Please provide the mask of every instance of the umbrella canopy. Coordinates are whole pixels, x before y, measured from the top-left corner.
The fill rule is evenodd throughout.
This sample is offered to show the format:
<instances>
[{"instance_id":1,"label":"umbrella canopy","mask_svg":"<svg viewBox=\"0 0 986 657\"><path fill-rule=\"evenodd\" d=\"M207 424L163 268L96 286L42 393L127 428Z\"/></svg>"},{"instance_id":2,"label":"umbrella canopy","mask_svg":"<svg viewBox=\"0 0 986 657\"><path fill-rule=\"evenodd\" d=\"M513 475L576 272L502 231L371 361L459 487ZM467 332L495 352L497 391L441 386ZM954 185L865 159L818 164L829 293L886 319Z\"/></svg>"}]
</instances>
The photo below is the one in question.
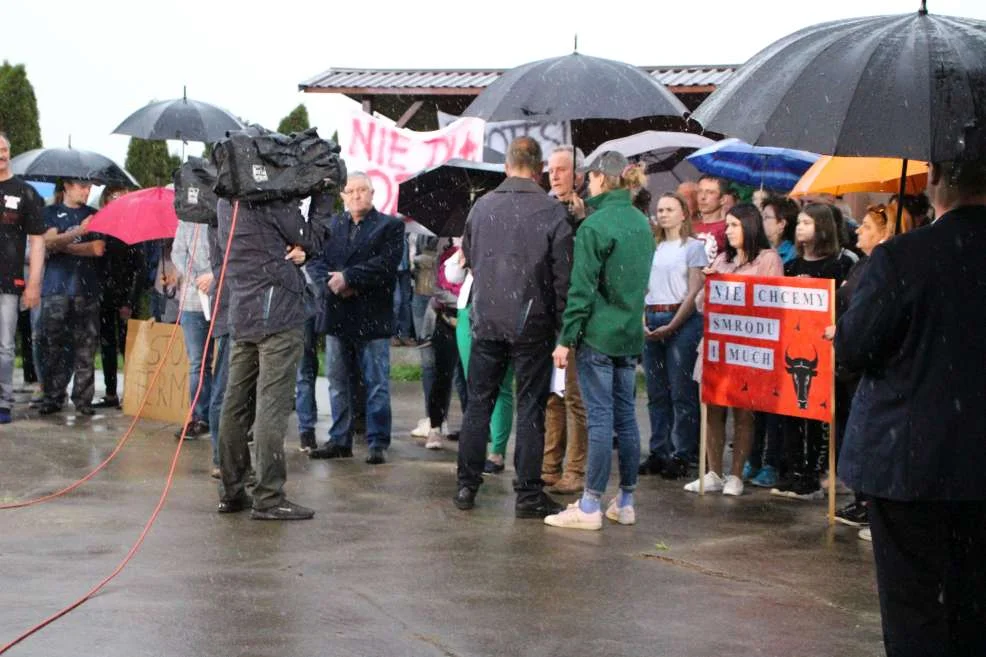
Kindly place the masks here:
<instances>
[{"instance_id":1,"label":"umbrella canopy","mask_svg":"<svg viewBox=\"0 0 986 657\"><path fill-rule=\"evenodd\" d=\"M790 149L752 146L737 139L726 139L692 153L686 158L700 171L751 186L781 191L789 191L820 156L816 154Z\"/></svg>"},{"instance_id":2,"label":"umbrella canopy","mask_svg":"<svg viewBox=\"0 0 986 657\"><path fill-rule=\"evenodd\" d=\"M244 126L237 118L222 108L203 102L184 98L153 102L135 112L125 119L113 132L150 140L165 140L169 139L186 141L215 142L226 137L226 131L242 130Z\"/></svg>"},{"instance_id":3,"label":"umbrella canopy","mask_svg":"<svg viewBox=\"0 0 986 657\"><path fill-rule=\"evenodd\" d=\"M442 165L426 170L399 184L398 212L413 219L440 237L456 237L462 235L468 214L475 200L504 181L506 177L503 165L484 163L453 159Z\"/></svg>"},{"instance_id":4,"label":"umbrella canopy","mask_svg":"<svg viewBox=\"0 0 986 657\"><path fill-rule=\"evenodd\" d=\"M687 109L666 87L635 66L621 62L574 53L566 56L531 62L509 70L480 94L463 112L463 116L478 117L488 121L518 120L544 122L589 119L630 119L652 116L683 116Z\"/></svg>"},{"instance_id":5,"label":"umbrella canopy","mask_svg":"<svg viewBox=\"0 0 986 657\"><path fill-rule=\"evenodd\" d=\"M94 215L89 224L89 230L113 236L131 245L141 242L157 239L173 238L177 232L178 218L174 209L174 190L158 187L153 187L126 194L109 203Z\"/></svg>"},{"instance_id":6,"label":"umbrella canopy","mask_svg":"<svg viewBox=\"0 0 986 657\"><path fill-rule=\"evenodd\" d=\"M811 26L779 40L750 59L691 115L707 129L738 138L752 144L780 146L833 155L891 157L935 161L986 156L986 21L931 15L923 10L913 14L851 19Z\"/></svg>"},{"instance_id":7,"label":"umbrella canopy","mask_svg":"<svg viewBox=\"0 0 986 657\"><path fill-rule=\"evenodd\" d=\"M815 194L826 194L839 195L852 192L871 192L894 193L899 191L899 181L903 164L902 159L888 158L860 158L823 156L807 171L790 192L790 196L803 196ZM907 161L905 193L916 194L923 190L927 183L928 166L925 162Z\"/></svg>"},{"instance_id":8,"label":"umbrella canopy","mask_svg":"<svg viewBox=\"0 0 986 657\"><path fill-rule=\"evenodd\" d=\"M698 179L701 174L691 163L687 162L685 158L696 150L714 144L714 141L701 135L680 132L647 130L633 135L606 141L586 157L586 161L591 161L602 152L616 151L626 156L632 162L644 162L647 176L646 187L652 196L652 206L656 206L657 200L663 193L675 191L681 182Z\"/></svg>"},{"instance_id":9,"label":"umbrella canopy","mask_svg":"<svg viewBox=\"0 0 986 657\"><path fill-rule=\"evenodd\" d=\"M93 152L68 148L50 148L46 149L36 149L22 153L11 160L10 165L12 173L29 180L54 183L61 179L74 179L91 181L113 186L137 188L141 186L132 176L109 158Z\"/></svg>"}]
</instances>

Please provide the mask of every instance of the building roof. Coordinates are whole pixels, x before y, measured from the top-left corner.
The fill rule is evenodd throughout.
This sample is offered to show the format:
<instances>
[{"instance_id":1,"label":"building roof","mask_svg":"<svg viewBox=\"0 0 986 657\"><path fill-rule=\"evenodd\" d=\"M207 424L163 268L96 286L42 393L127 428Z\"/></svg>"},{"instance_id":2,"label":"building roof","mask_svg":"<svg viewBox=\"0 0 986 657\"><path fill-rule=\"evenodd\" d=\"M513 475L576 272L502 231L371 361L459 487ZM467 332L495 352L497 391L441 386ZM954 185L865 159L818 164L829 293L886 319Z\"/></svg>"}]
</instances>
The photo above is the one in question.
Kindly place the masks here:
<instances>
[{"instance_id":1,"label":"building roof","mask_svg":"<svg viewBox=\"0 0 986 657\"><path fill-rule=\"evenodd\" d=\"M333 68L299 84L300 91L369 94L464 94L473 95L499 78L508 69L375 69ZM723 83L737 69L738 65L702 65L698 66L645 66L639 67L675 93L707 93Z\"/></svg>"}]
</instances>

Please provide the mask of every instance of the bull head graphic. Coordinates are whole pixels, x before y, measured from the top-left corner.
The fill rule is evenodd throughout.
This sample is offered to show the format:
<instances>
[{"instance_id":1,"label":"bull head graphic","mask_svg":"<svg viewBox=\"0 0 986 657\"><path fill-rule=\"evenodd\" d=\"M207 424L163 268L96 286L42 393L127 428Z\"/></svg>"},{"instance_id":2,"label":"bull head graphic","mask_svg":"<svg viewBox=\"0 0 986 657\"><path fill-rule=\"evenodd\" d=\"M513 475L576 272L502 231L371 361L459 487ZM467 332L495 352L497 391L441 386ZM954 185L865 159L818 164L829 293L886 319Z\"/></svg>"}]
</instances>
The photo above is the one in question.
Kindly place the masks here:
<instances>
[{"instance_id":1,"label":"bull head graphic","mask_svg":"<svg viewBox=\"0 0 986 657\"><path fill-rule=\"evenodd\" d=\"M806 358L791 358L785 349L786 372L791 375L794 386L799 409L807 409L810 389L812 380L817 374L818 356L817 351L813 346L814 358L810 360Z\"/></svg>"}]
</instances>

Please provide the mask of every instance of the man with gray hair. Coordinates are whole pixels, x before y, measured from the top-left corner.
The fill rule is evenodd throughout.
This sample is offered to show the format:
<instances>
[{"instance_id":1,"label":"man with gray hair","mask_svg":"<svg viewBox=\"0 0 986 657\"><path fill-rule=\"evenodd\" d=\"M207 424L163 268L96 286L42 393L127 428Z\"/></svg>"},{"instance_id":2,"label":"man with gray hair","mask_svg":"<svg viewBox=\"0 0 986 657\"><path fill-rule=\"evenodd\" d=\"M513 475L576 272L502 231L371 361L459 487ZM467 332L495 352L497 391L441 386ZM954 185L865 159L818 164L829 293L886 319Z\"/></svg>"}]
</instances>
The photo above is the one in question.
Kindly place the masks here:
<instances>
[{"instance_id":1,"label":"man with gray hair","mask_svg":"<svg viewBox=\"0 0 986 657\"><path fill-rule=\"evenodd\" d=\"M10 171L11 144L6 134L0 132L0 425L12 422L13 392L13 374L15 358L15 337L20 306L34 308L40 304L41 288L45 258L43 201L33 188ZM30 256L30 269L26 282L24 278L25 240L29 240Z\"/></svg>"},{"instance_id":2,"label":"man with gray hair","mask_svg":"<svg viewBox=\"0 0 986 657\"><path fill-rule=\"evenodd\" d=\"M373 205L373 185L368 175L361 172L350 172L343 193L346 211L332 218L329 226L330 236L320 253L311 261L308 271L316 285L324 288L315 331L326 336L326 364L332 419L327 443L309 452L310 458L352 458L353 432L353 416L350 367L359 367L366 390L366 434L368 446L367 463L378 466L386 461L385 452L390 446L392 417L389 389L390 357L390 339L393 334L393 295L403 250L404 226L400 219L378 212Z\"/></svg>"},{"instance_id":3,"label":"man with gray hair","mask_svg":"<svg viewBox=\"0 0 986 657\"><path fill-rule=\"evenodd\" d=\"M841 454L839 476L853 490L867 497L886 650L889 657L986 655L986 415L986 351L983 344L983 328L986 324L986 159L930 164L927 191L938 218L932 225L899 236L876 247L835 333L835 348L843 367L863 374L853 401ZM985 139L971 149L981 157L986 151Z\"/></svg>"},{"instance_id":4,"label":"man with gray hair","mask_svg":"<svg viewBox=\"0 0 986 657\"><path fill-rule=\"evenodd\" d=\"M580 493L584 485L588 439L585 408L580 392L575 363L575 349L569 353L570 366L565 369L565 388L563 397L553 394L549 395L545 416L545 439L542 478L551 491L560 494ZM563 145L554 149L548 160L548 178L551 188L551 195L564 204L573 233L577 232L579 224L587 215L584 201L579 194L585 175L576 171L584 164L584 156L581 150L571 145Z\"/></svg>"},{"instance_id":5,"label":"man with gray hair","mask_svg":"<svg viewBox=\"0 0 986 657\"><path fill-rule=\"evenodd\" d=\"M515 450L515 515L519 518L542 518L563 508L543 492L541 473L544 447L544 416L552 372L551 355L565 306L571 268L573 241L565 207L547 196L536 181L544 167L539 143L527 136L512 141L506 159L507 180L477 201L469 213L462 246L464 257L473 274L471 323L473 338L468 376L469 401L461 429L458 462L458 490L453 502L461 510L473 509L485 466L487 434L492 411L509 362L514 364L517 386L517 434Z\"/></svg>"}]
</instances>

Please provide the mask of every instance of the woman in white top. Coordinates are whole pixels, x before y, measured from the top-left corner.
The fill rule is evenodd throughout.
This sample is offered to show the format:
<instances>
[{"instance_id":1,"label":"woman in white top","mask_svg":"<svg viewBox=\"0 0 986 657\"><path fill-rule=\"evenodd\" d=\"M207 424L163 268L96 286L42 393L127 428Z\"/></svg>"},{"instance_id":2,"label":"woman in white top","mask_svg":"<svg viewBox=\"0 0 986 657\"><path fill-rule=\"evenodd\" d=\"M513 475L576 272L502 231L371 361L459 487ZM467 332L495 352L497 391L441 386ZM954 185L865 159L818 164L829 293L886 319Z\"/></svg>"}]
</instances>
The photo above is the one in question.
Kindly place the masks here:
<instances>
[{"instance_id":1,"label":"woman in white top","mask_svg":"<svg viewBox=\"0 0 986 657\"><path fill-rule=\"evenodd\" d=\"M696 461L700 424L699 387L692 377L703 328L702 316L696 312L695 299L704 284L703 269L709 265L703 242L694 238L686 198L676 193L666 193L659 199L657 207L657 224L654 229L657 246L653 257L646 299L644 365L646 376L651 433L649 457L640 465L640 474L659 474L671 480L687 475L688 463Z\"/></svg>"}]
</instances>

